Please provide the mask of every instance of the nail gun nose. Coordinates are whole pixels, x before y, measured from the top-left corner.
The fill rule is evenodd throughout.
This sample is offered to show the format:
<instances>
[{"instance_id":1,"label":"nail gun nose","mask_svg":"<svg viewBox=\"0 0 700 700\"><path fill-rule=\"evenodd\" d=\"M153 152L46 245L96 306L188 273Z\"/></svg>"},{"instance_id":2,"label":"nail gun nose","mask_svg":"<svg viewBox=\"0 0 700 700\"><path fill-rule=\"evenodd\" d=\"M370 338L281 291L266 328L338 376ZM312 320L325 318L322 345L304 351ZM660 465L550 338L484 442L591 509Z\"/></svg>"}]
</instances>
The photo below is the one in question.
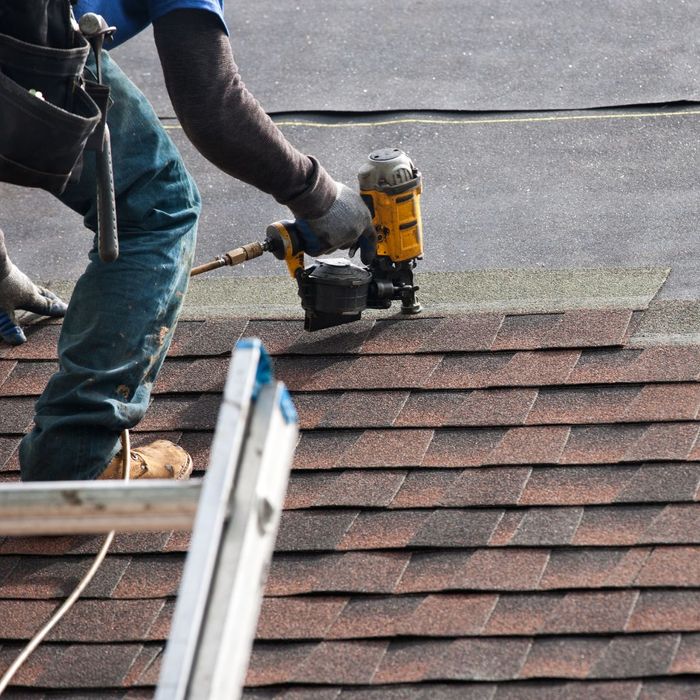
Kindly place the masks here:
<instances>
[{"instance_id":1,"label":"nail gun nose","mask_svg":"<svg viewBox=\"0 0 700 700\"><path fill-rule=\"evenodd\" d=\"M303 252L301 241L296 224L290 220L281 220L268 225L265 240L266 250L270 252L279 260L285 260L298 255Z\"/></svg>"}]
</instances>

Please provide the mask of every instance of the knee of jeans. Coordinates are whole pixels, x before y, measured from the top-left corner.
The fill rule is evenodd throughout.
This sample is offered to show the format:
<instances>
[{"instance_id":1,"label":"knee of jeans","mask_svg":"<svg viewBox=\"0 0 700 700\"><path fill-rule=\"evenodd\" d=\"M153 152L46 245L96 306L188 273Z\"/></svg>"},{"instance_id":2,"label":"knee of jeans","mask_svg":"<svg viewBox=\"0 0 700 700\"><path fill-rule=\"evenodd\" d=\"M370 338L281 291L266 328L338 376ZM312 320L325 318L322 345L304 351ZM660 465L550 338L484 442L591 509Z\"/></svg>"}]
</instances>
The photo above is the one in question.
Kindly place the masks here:
<instances>
[{"instance_id":1,"label":"knee of jeans","mask_svg":"<svg viewBox=\"0 0 700 700\"><path fill-rule=\"evenodd\" d=\"M180 237L183 254L193 255L196 243L197 227L201 214L202 206L201 197L195 182L189 173L183 167L184 175L182 184L183 190L183 201L187 202L186 206L180 210L181 214L183 218L184 228Z\"/></svg>"},{"instance_id":2,"label":"knee of jeans","mask_svg":"<svg viewBox=\"0 0 700 700\"><path fill-rule=\"evenodd\" d=\"M193 255L196 243L197 226L201 214L202 206L201 197L195 182L185 168L181 165L183 172L181 183L180 204L176 208L177 212L176 216L179 225L173 227L177 232L183 255Z\"/></svg>"},{"instance_id":3,"label":"knee of jeans","mask_svg":"<svg viewBox=\"0 0 700 700\"><path fill-rule=\"evenodd\" d=\"M194 180L191 175L187 171L187 178L189 182L191 192L192 200L192 205L198 217L200 216L202 208L202 202L200 193L196 184Z\"/></svg>"},{"instance_id":4,"label":"knee of jeans","mask_svg":"<svg viewBox=\"0 0 700 700\"><path fill-rule=\"evenodd\" d=\"M180 171L176 184L171 187L167 187L167 194L163 195L165 208L168 213L168 223L165 228L179 229L182 236L189 238L194 237L202 208L201 196L195 182L181 161L174 163L176 169Z\"/></svg>"},{"instance_id":5,"label":"knee of jeans","mask_svg":"<svg viewBox=\"0 0 700 700\"><path fill-rule=\"evenodd\" d=\"M156 247L166 256L171 255L177 250L178 257L193 254L196 242L197 227L201 211L201 202L198 191L188 176L182 178L165 180L159 184L153 183L154 191L128 194L118 205L117 211L120 245L123 253L140 252L149 247Z\"/></svg>"},{"instance_id":6,"label":"knee of jeans","mask_svg":"<svg viewBox=\"0 0 700 700\"><path fill-rule=\"evenodd\" d=\"M186 167L178 153L172 160L172 165L177 173L178 184L182 200L187 202L188 206L197 217L200 215L202 207L201 195L194 179Z\"/></svg>"}]
</instances>

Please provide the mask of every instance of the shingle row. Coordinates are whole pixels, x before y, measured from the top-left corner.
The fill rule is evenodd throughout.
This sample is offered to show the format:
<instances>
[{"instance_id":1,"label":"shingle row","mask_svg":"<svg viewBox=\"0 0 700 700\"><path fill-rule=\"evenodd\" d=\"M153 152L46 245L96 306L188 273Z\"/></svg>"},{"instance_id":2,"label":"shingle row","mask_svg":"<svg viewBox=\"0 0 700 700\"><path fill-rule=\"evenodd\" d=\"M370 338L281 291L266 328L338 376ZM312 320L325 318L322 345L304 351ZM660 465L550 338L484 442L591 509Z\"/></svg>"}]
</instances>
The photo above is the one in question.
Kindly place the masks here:
<instances>
[{"instance_id":1,"label":"shingle row","mask_svg":"<svg viewBox=\"0 0 700 700\"><path fill-rule=\"evenodd\" d=\"M402 551L369 551L315 554L279 554L273 559L266 591L267 596L285 596L312 593L352 593L385 594L422 593L446 591L541 591L560 589L587 589L641 587L700 587L700 546L658 546L654 547L568 548L486 548L467 550L414 552Z\"/></svg>"},{"instance_id":2,"label":"shingle row","mask_svg":"<svg viewBox=\"0 0 700 700\"><path fill-rule=\"evenodd\" d=\"M672 587L681 588L700 587L700 546L657 546L653 547L627 547L555 549L547 548L491 548L417 552L397 551L365 551L334 553L277 554L273 561L267 591L267 595L280 596L313 593L353 593L360 594L423 593L453 590L506 591L543 591L559 589L640 588ZM133 556L112 554L101 568L84 595L97 599L163 599L176 595L184 561L184 555L141 555ZM0 559L0 599L44 600L67 596L92 562L88 556L61 557L4 555Z\"/></svg>"},{"instance_id":3,"label":"shingle row","mask_svg":"<svg viewBox=\"0 0 700 700\"><path fill-rule=\"evenodd\" d=\"M305 509L317 507L355 506L359 507L414 508L511 505L572 505L653 502L672 502L695 501L700 498L700 462L677 462L622 465L555 467L535 466L500 466L462 469L427 469L325 470L293 472L289 481L285 509Z\"/></svg>"},{"instance_id":4,"label":"shingle row","mask_svg":"<svg viewBox=\"0 0 700 700\"><path fill-rule=\"evenodd\" d=\"M696 590L662 591L628 589L615 591L527 594L462 593L379 597L295 597L265 598L256 636L261 640L357 639L401 637L520 636L565 634L570 635L651 632L700 632L700 592ZM169 633L174 607L174 599L81 599L50 634L46 641L79 643L165 641ZM7 640L28 640L50 616L59 600L0 600L0 618L3 622L2 637Z\"/></svg>"},{"instance_id":5,"label":"shingle row","mask_svg":"<svg viewBox=\"0 0 700 700\"><path fill-rule=\"evenodd\" d=\"M577 425L687 421L695 421L700 411L700 383L685 383L544 388L507 388L443 391L361 391L300 393L294 396L302 429L414 428L487 427L540 425ZM173 424L184 430L214 430L220 403L219 394L205 394L158 397L138 429L148 431L172 430ZM0 398L4 433L22 433L30 427L34 413L34 396Z\"/></svg>"},{"instance_id":6,"label":"shingle row","mask_svg":"<svg viewBox=\"0 0 700 700\"><path fill-rule=\"evenodd\" d=\"M254 647L247 679L250 686L292 683L343 685L374 685L442 680L494 681L516 679L638 679L658 676L697 673L700 666L700 634L656 634L603 637L515 638L482 639L476 638L412 641L330 641L318 643L259 643ZM41 645L15 677L15 686L95 689L136 686L152 686L157 682L163 647L158 644L51 644ZM0 672L4 671L21 647L17 643L0 646Z\"/></svg>"},{"instance_id":7,"label":"shingle row","mask_svg":"<svg viewBox=\"0 0 700 700\"><path fill-rule=\"evenodd\" d=\"M700 447L697 443L700 430L699 422L669 422L664 423L569 426L542 426L501 428L407 429L324 430L303 432L294 460L295 467L307 469L413 467L460 468L494 465L586 465L673 460L700 461Z\"/></svg>"},{"instance_id":8,"label":"shingle row","mask_svg":"<svg viewBox=\"0 0 700 700\"><path fill-rule=\"evenodd\" d=\"M599 386L556 388L508 388L444 391L361 391L302 393L295 396L302 429L324 428L329 429L361 428L482 427L527 425L634 423L669 421L692 421L697 419L700 408L700 383L667 383L661 384ZM177 399L163 399L174 404Z\"/></svg>"},{"instance_id":9,"label":"shingle row","mask_svg":"<svg viewBox=\"0 0 700 700\"><path fill-rule=\"evenodd\" d=\"M214 356L230 352L239 337L258 337L272 354L326 355L331 354L399 354L429 352L460 352L621 346L626 341L633 316L632 310L574 310L561 313L519 315L496 313L483 313L455 316L365 320L353 324L309 334L303 330L303 320L253 320L237 319L213 321L187 321L179 323L170 352L171 356ZM52 360L56 358L56 347L61 325L49 324L30 327L27 334L30 342L20 346L0 345L0 359Z\"/></svg>"},{"instance_id":10,"label":"shingle row","mask_svg":"<svg viewBox=\"0 0 700 700\"><path fill-rule=\"evenodd\" d=\"M0 537L0 555L37 556L63 558L67 561L74 560L67 555L87 555L97 553L104 541L104 536L92 536L74 535L76 536L8 537ZM142 555L162 553L179 553L186 552L190 541L190 533L178 531L153 533L149 532L122 534L116 534L109 551L117 555L127 554Z\"/></svg>"},{"instance_id":11,"label":"shingle row","mask_svg":"<svg viewBox=\"0 0 700 700\"><path fill-rule=\"evenodd\" d=\"M418 682L434 680L475 680L492 681L537 678L605 679L638 678L700 672L700 634L681 634L628 635L607 637L501 638L460 638L452 640L389 641L381 640L351 641L326 641L318 643L260 643L254 647L247 679L248 686L280 683L370 684Z\"/></svg>"},{"instance_id":12,"label":"shingle row","mask_svg":"<svg viewBox=\"0 0 700 700\"><path fill-rule=\"evenodd\" d=\"M444 488L455 488L455 501L443 505L461 505L459 493L470 503L460 484L471 487L476 500L480 493L493 493L494 501L483 505L513 504L514 492L533 466L521 503L536 502L549 488L555 489L545 502L554 504L567 501L574 503L594 502L659 500L667 495L670 501L692 499L691 490L700 456L699 423L654 423L645 425L572 426L543 426L484 429L390 429L302 431L294 462L294 469L318 474L299 476L298 487L292 484L292 494L310 505L311 493L303 494L303 478L317 478L319 505L385 505L395 486L402 484L400 507L436 505ZM182 445L192 455L196 471L207 468L212 433L208 431L135 431L133 445L166 438ZM17 452L21 435L0 437L0 475L16 480L19 467ZM341 502L323 502L334 497L336 479L346 481L348 499ZM496 500L495 481L502 476L503 493ZM369 497L366 503L352 501L352 493ZM375 485L383 483L380 494L373 494ZM354 478L360 470L366 472L362 478ZM591 492L577 488L578 481ZM429 495L417 495L424 489Z\"/></svg>"},{"instance_id":13,"label":"shingle row","mask_svg":"<svg viewBox=\"0 0 700 700\"><path fill-rule=\"evenodd\" d=\"M278 321L250 321L244 333L261 339L272 354L398 354L432 352L460 352L617 346L625 343L633 314L626 310L574 310L561 313L516 315L495 313L471 314L438 318L427 318L366 320L349 326L331 329L310 335L303 332L300 322Z\"/></svg>"},{"instance_id":14,"label":"shingle row","mask_svg":"<svg viewBox=\"0 0 700 700\"><path fill-rule=\"evenodd\" d=\"M661 384L559 388L517 388L456 391L365 391L302 393L294 397L302 429L330 429L491 427L541 425L579 425L695 421L700 411L700 384L696 383ZM214 430L220 403L219 394L199 394L179 397L169 396L156 398L152 408L137 428L141 431L168 431L175 425L182 430ZM0 398L0 412L3 416L3 433L20 435L32 426L35 397Z\"/></svg>"},{"instance_id":15,"label":"shingle row","mask_svg":"<svg viewBox=\"0 0 700 700\"><path fill-rule=\"evenodd\" d=\"M84 593L85 598L142 599L158 600L176 595L185 559L184 554L157 554L123 555L112 553L105 561ZM15 555L0 556L0 599L44 600L65 597L71 592L92 563L92 558L86 555L74 556ZM43 549L48 549L50 545L45 544Z\"/></svg>"},{"instance_id":16,"label":"shingle row","mask_svg":"<svg viewBox=\"0 0 700 700\"><path fill-rule=\"evenodd\" d=\"M479 389L501 387L603 384L642 384L652 382L692 382L700 379L700 348L692 346L606 349L493 352L413 355L285 356L275 358L275 374L294 392L384 389ZM164 367L154 388L155 393L222 392L230 361L228 356L191 359L172 358ZM0 360L0 397L39 395L58 363L49 361Z\"/></svg>"},{"instance_id":17,"label":"shingle row","mask_svg":"<svg viewBox=\"0 0 700 700\"><path fill-rule=\"evenodd\" d=\"M696 461L700 459L700 421L676 422L631 423L633 424L524 426L479 428L380 428L304 431L295 458L295 467L307 469L412 467L459 468L488 465L549 464L608 464L612 463L679 460ZM195 401L160 400L138 427L135 433L171 432L173 425L179 425L183 431L201 431L209 434L216 420L219 398L213 395L205 395ZM32 421L34 398L0 399L5 428L0 447L0 460L9 460L18 442L18 437L29 428ZM206 461L198 461L203 467Z\"/></svg>"},{"instance_id":18,"label":"shingle row","mask_svg":"<svg viewBox=\"0 0 700 700\"><path fill-rule=\"evenodd\" d=\"M92 600L83 598L78 601L47 637L47 642L87 643L165 641L169 632L174 602L161 599L129 600ZM0 600L0 619L3 623L2 638L6 640L29 640L48 619L62 600L20 600Z\"/></svg>"},{"instance_id":19,"label":"shingle row","mask_svg":"<svg viewBox=\"0 0 700 700\"><path fill-rule=\"evenodd\" d=\"M116 688L127 688L131 686L153 686L157 684L162 644L65 644L47 643L38 647L13 678L13 686L62 689L93 688L101 689ZM4 672L17 656L23 647L20 643L3 643L0 647L0 673ZM78 695L72 692L67 697L77 700Z\"/></svg>"},{"instance_id":20,"label":"shingle row","mask_svg":"<svg viewBox=\"0 0 700 700\"><path fill-rule=\"evenodd\" d=\"M313 391L367 389L473 389L494 387L663 382L691 382L700 379L700 348L692 346L631 348L410 355L315 356L276 357L275 374L293 391ZM172 358L164 368L155 387L156 392L221 392L229 364L229 357L211 357L188 360ZM38 394L57 367L55 362L0 360L0 396Z\"/></svg>"},{"instance_id":21,"label":"shingle row","mask_svg":"<svg viewBox=\"0 0 700 700\"><path fill-rule=\"evenodd\" d=\"M301 597L267 598L263 603L257 637L262 640L307 639L354 639L388 637L510 636L572 634L610 634L614 633L700 631L700 590L655 591L631 589L623 590L533 594L479 594L467 593L371 597Z\"/></svg>"},{"instance_id":22,"label":"shingle row","mask_svg":"<svg viewBox=\"0 0 700 700\"><path fill-rule=\"evenodd\" d=\"M437 354L387 356L279 357L275 359L275 374L293 391L316 391L366 389L476 389L493 387L595 384L623 384L632 383L697 381L700 376L700 348L692 346L630 348ZM176 381L167 385L174 390L183 390Z\"/></svg>"},{"instance_id":23,"label":"shingle row","mask_svg":"<svg viewBox=\"0 0 700 700\"><path fill-rule=\"evenodd\" d=\"M372 549L439 548L518 546L627 546L655 544L700 544L700 507L694 504L672 504L668 505L642 505L500 508L461 508L389 510L331 509L285 511L282 516L276 547L278 551L339 551Z\"/></svg>"},{"instance_id":24,"label":"shingle row","mask_svg":"<svg viewBox=\"0 0 700 700\"><path fill-rule=\"evenodd\" d=\"M483 700L580 700L697 700L697 681L687 677L683 678L651 679L610 681L573 681L539 680L492 683L484 682L465 682L404 684L357 687L324 686L320 687L295 685L291 684L270 688L252 688L245 690L243 697L247 700Z\"/></svg>"}]
</instances>

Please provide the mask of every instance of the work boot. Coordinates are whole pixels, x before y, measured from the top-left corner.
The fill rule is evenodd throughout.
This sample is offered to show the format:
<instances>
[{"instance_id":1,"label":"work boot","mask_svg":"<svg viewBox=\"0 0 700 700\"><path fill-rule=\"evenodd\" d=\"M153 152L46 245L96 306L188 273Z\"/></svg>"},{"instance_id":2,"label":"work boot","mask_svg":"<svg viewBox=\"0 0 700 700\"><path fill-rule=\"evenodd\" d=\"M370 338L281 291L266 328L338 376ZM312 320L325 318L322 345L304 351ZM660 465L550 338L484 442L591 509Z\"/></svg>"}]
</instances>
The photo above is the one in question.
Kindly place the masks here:
<instances>
[{"instance_id":1,"label":"work boot","mask_svg":"<svg viewBox=\"0 0 700 700\"><path fill-rule=\"evenodd\" d=\"M192 469L192 460L189 454L182 448L167 440L158 440L149 444L131 449L130 479L186 479L190 476ZM98 479L123 479L123 470L122 454L121 450L112 460Z\"/></svg>"}]
</instances>

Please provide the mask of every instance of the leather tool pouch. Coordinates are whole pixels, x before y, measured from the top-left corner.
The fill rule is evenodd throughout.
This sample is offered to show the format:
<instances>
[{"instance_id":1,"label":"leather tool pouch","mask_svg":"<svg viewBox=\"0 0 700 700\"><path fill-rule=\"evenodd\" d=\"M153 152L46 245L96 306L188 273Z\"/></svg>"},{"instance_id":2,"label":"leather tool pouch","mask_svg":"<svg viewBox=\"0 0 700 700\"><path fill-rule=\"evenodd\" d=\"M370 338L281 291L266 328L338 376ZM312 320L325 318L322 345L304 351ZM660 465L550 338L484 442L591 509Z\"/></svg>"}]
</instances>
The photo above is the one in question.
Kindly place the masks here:
<instances>
[{"instance_id":1,"label":"leather tool pouch","mask_svg":"<svg viewBox=\"0 0 700 700\"><path fill-rule=\"evenodd\" d=\"M90 48L83 36L72 27L70 0L3 0L0 4L0 180L18 185L42 188L57 195L63 192L72 174L78 174L82 161L82 154L89 137L104 123L101 110L83 87L82 74ZM42 99L29 91L41 92ZM100 133L97 142L102 143Z\"/></svg>"}]
</instances>

